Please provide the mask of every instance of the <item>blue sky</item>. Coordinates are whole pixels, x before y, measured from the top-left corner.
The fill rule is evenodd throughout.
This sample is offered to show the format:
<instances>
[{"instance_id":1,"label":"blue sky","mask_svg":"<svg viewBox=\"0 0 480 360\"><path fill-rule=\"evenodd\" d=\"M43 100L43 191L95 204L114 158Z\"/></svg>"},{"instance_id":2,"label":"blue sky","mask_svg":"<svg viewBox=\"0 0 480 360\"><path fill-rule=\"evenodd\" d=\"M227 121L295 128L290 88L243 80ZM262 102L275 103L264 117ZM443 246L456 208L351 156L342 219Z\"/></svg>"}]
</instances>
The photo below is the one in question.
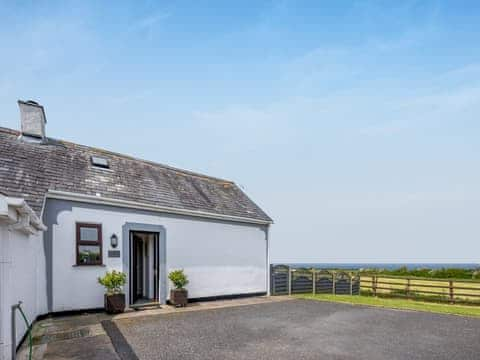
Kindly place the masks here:
<instances>
[{"instance_id":1,"label":"blue sky","mask_svg":"<svg viewBox=\"0 0 480 360\"><path fill-rule=\"evenodd\" d=\"M343 1L193 2L0 1L0 126L19 128L17 99L34 99L46 106L48 135L234 180L276 220L272 230L272 261L302 262L480 262L480 46L480 3L476 1Z\"/></svg>"}]
</instances>

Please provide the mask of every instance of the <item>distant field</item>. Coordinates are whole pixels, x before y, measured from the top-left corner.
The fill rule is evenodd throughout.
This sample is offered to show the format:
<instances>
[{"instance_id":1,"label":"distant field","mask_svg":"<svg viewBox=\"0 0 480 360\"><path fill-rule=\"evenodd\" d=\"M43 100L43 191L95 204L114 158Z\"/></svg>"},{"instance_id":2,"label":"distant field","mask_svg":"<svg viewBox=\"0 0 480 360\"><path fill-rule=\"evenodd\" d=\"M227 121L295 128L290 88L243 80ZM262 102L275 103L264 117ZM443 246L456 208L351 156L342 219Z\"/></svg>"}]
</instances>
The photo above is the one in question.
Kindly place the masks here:
<instances>
[{"instance_id":1,"label":"distant field","mask_svg":"<svg viewBox=\"0 0 480 360\"><path fill-rule=\"evenodd\" d=\"M426 267L416 268L408 268L404 266L396 269L378 269L380 268L363 269L361 273L368 274L373 274L389 276L411 277L435 279L454 279L458 280L462 279L467 280L480 280L480 266L464 268L458 267L451 268L453 267L430 268Z\"/></svg>"}]
</instances>

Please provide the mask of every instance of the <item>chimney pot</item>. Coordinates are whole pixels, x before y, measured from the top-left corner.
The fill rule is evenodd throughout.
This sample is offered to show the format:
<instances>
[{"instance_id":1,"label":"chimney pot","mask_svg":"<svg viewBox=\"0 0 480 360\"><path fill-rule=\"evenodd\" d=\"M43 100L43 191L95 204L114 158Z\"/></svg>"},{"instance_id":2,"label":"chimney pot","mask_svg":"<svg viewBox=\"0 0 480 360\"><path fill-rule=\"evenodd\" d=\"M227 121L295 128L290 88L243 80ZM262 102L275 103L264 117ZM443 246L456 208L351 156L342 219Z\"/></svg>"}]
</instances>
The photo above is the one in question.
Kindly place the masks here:
<instances>
[{"instance_id":1,"label":"chimney pot","mask_svg":"<svg viewBox=\"0 0 480 360\"><path fill-rule=\"evenodd\" d=\"M45 112L43 106L36 102L32 100L24 101L18 99L18 103L20 111L21 123L21 127L22 135L27 136L44 139L45 137L45 129L46 119Z\"/></svg>"}]
</instances>

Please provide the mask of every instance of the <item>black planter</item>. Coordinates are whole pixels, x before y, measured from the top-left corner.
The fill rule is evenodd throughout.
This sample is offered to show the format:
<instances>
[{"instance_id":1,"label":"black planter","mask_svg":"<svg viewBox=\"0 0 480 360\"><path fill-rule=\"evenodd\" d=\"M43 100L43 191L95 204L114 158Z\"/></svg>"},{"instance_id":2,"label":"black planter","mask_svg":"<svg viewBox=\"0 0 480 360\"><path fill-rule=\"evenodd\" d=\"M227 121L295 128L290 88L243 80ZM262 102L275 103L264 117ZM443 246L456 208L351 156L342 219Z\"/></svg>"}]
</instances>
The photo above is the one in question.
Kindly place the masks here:
<instances>
[{"instance_id":1,"label":"black planter","mask_svg":"<svg viewBox=\"0 0 480 360\"><path fill-rule=\"evenodd\" d=\"M115 294L111 295L105 294L104 299L105 309L107 313L112 314L120 313L124 312L125 308L125 294Z\"/></svg>"},{"instance_id":2,"label":"black planter","mask_svg":"<svg viewBox=\"0 0 480 360\"><path fill-rule=\"evenodd\" d=\"M178 307L184 307L187 305L188 301L188 293L186 289L172 289L170 292L170 303Z\"/></svg>"}]
</instances>

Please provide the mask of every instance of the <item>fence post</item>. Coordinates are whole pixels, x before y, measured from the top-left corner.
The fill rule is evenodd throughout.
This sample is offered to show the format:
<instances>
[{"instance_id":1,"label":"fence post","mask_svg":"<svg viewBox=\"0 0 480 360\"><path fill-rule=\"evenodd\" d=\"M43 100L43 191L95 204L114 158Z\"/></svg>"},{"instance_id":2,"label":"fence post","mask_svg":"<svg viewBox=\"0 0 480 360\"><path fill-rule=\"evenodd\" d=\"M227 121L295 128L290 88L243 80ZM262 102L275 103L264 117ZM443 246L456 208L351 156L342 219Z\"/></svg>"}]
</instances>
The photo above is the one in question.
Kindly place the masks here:
<instances>
[{"instance_id":1,"label":"fence post","mask_svg":"<svg viewBox=\"0 0 480 360\"><path fill-rule=\"evenodd\" d=\"M377 296L376 281L376 276L374 276L376 275L372 276L372 290L373 296Z\"/></svg>"},{"instance_id":2,"label":"fence post","mask_svg":"<svg viewBox=\"0 0 480 360\"><path fill-rule=\"evenodd\" d=\"M313 295L317 294L316 293L316 275L315 268L312 268L312 285Z\"/></svg>"},{"instance_id":3,"label":"fence post","mask_svg":"<svg viewBox=\"0 0 480 360\"><path fill-rule=\"evenodd\" d=\"M450 302L451 304L455 303L454 293L454 289L453 282L451 279L449 282L449 296Z\"/></svg>"},{"instance_id":4,"label":"fence post","mask_svg":"<svg viewBox=\"0 0 480 360\"><path fill-rule=\"evenodd\" d=\"M410 298L410 278L407 278L406 291L406 297L409 298Z\"/></svg>"},{"instance_id":5,"label":"fence post","mask_svg":"<svg viewBox=\"0 0 480 360\"><path fill-rule=\"evenodd\" d=\"M288 294L291 295L292 285L292 270L289 266L288 268Z\"/></svg>"},{"instance_id":6,"label":"fence post","mask_svg":"<svg viewBox=\"0 0 480 360\"><path fill-rule=\"evenodd\" d=\"M272 263L270 266L270 287L271 295L275 295L276 291L275 286L274 267Z\"/></svg>"},{"instance_id":7,"label":"fence post","mask_svg":"<svg viewBox=\"0 0 480 360\"><path fill-rule=\"evenodd\" d=\"M333 272L332 277L332 294L335 295L336 291L336 272Z\"/></svg>"},{"instance_id":8,"label":"fence post","mask_svg":"<svg viewBox=\"0 0 480 360\"><path fill-rule=\"evenodd\" d=\"M353 276L350 272L350 295L353 295Z\"/></svg>"}]
</instances>

